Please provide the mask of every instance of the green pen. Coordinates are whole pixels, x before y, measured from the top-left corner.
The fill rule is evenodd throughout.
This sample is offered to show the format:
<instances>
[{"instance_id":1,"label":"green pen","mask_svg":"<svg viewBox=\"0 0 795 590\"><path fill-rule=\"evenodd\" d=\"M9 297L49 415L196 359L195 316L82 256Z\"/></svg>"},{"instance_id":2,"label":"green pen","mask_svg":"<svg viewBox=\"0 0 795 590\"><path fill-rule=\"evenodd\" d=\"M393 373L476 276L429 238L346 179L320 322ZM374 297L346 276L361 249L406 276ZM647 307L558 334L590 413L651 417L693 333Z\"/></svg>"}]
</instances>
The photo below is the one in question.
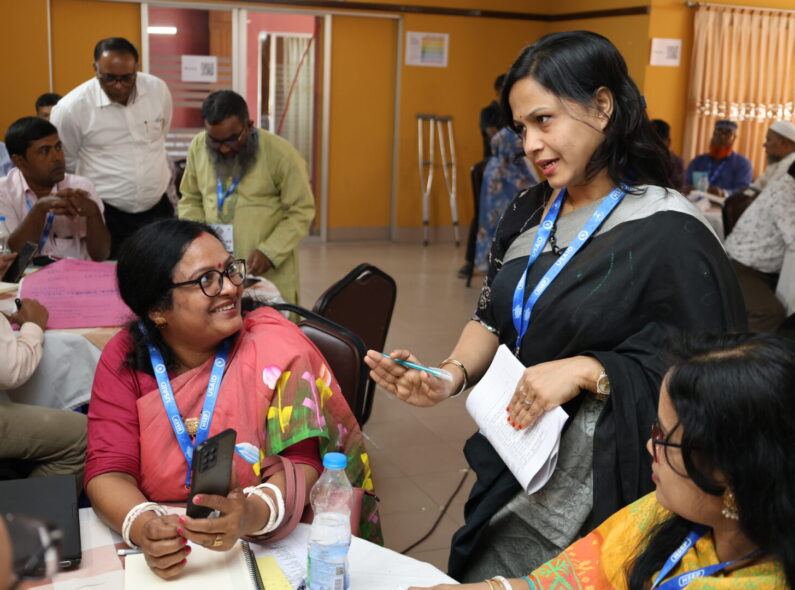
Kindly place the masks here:
<instances>
[{"instance_id":1,"label":"green pen","mask_svg":"<svg viewBox=\"0 0 795 590\"><path fill-rule=\"evenodd\" d=\"M435 377L449 382L453 381L451 374L445 370L437 368L424 366L405 360L393 358L389 355L382 352L381 354L396 363L408 368L427 372Z\"/></svg>"}]
</instances>

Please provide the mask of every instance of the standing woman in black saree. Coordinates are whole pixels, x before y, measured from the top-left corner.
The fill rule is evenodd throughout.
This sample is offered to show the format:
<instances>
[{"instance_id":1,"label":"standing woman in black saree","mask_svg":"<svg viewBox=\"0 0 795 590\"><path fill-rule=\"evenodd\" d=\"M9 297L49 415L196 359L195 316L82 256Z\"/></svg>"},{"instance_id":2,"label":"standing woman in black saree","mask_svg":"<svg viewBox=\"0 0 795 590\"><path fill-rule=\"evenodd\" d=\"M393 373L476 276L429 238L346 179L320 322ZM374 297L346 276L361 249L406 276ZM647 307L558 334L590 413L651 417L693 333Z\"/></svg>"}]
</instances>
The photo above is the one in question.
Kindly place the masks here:
<instances>
[{"instance_id":1,"label":"standing woman in black saree","mask_svg":"<svg viewBox=\"0 0 795 590\"><path fill-rule=\"evenodd\" d=\"M525 153L542 171L548 180L519 194L508 208L496 232L475 316L466 324L451 356L440 364L453 375L453 384L403 367L375 353L368 353L367 361L375 382L414 406L433 406L473 385L485 373L500 343L508 345L526 368L505 416L517 429L531 425L545 411L562 405L570 417L561 441L557 469L543 489L528 496L482 434L474 434L465 445L465 455L478 477L465 508L465 525L454 535L448 573L460 581L479 581L497 574L517 576L542 564L614 512L652 490L650 460L643 447L656 414L659 387L665 367L657 354L668 332L675 329L727 332L745 328L743 300L725 251L700 212L670 186L669 159L646 114L644 102L617 49L604 37L588 31L549 34L523 50L507 75L501 102L523 140ZM421 363L407 350L396 350L391 356Z\"/></svg>"}]
</instances>

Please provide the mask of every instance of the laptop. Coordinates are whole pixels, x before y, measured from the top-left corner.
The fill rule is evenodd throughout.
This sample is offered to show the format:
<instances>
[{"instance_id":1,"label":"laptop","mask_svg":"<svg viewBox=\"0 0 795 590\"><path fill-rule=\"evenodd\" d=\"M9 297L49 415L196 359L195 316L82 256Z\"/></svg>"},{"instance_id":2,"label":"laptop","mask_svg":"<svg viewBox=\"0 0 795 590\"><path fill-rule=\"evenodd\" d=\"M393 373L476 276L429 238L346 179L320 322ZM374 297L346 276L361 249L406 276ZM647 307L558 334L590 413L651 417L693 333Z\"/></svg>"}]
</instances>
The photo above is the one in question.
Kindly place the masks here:
<instances>
[{"instance_id":1,"label":"laptop","mask_svg":"<svg viewBox=\"0 0 795 590\"><path fill-rule=\"evenodd\" d=\"M57 476L0 481L0 513L8 513L21 514L38 518L56 525L62 532L60 568L64 569L76 566L80 563L82 554L78 513L78 502L75 475L60 475Z\"/></svg>"}]
</instances>

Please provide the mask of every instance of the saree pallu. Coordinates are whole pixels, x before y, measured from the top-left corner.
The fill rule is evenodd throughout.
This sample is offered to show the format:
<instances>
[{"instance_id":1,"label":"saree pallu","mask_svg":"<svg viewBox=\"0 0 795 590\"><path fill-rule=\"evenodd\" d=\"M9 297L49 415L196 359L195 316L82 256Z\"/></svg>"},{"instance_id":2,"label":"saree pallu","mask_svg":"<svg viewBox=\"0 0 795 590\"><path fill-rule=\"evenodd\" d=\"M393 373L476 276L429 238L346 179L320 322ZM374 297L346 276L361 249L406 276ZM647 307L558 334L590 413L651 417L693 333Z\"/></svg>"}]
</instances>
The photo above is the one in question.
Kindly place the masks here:
<instances>
[{"instance_id":1,"label":"saree pallu","mask_svg":"<svg viewBox=\"0 0 795 590\"><path fill-rule=\"evenodd\" d=\"M264 457L278 454L291 445L309 438L318 437L320 456L333 451L345 453L348 459L347 474L353 486L373 491L372 476L360 429L322 355L297 327L271 308L263 307L245 315L243 327L234 342L223 378L209 432L209 437L231 427L237 431L236 448L240 451L234 455L234 469L239 487L259 484L261 463ZM184 486L187 464L169 422L158 390L153 390L137 400L140 434L140 489L152 501L184 501L188 495ZM204 364L173 379L171 383L175 399L183 418L200 416L214 358ZM382 543L376 500L373 496L364 495L359 535L371 541ZM248 456L247 462L240 454Z\"/></svg>"},{"instance_id":2,"label":"saree pallu","mask_svg":"<svg viewBox=\"0 0 795 590\"><path fill-rule=\"evenodd\" d=\"M627 575L631 568L635 548L642 546L648 533L659 523L670 517L671 513L662 508L657 502L655 493L651 493L616 513L590 534L576 541L562 553L538 568L529 575L532 590L627 590ZM731 571L727 574L693 579L686 587L691 590L770 590L786 588L786 580L780 564L775 561L766 561ZM716 553L711 531L700 539L684 556L677 566L665 579L721 562Z\"/></svg>"}]
</instances>

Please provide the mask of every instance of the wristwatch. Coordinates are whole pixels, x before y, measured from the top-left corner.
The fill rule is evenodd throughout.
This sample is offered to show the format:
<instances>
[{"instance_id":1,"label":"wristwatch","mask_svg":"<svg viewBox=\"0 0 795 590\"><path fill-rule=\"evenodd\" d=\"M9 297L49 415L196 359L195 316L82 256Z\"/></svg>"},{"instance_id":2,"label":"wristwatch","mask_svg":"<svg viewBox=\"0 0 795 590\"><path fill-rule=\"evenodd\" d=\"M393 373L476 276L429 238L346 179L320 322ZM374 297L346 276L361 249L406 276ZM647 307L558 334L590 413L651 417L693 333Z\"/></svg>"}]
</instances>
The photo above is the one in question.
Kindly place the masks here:
<instances>
[{"instance_id":1,"label":"wristwatch","mask_svg":"<svg viewBox=\"0 0 795 590\"><path fill-rule=\"evenodd\" d=\"M609 396L611 392L611 387L609 378L606 372L603 369L596 381L596 391L598 395L605 396Z\"/></svg>"}]
</instances>

